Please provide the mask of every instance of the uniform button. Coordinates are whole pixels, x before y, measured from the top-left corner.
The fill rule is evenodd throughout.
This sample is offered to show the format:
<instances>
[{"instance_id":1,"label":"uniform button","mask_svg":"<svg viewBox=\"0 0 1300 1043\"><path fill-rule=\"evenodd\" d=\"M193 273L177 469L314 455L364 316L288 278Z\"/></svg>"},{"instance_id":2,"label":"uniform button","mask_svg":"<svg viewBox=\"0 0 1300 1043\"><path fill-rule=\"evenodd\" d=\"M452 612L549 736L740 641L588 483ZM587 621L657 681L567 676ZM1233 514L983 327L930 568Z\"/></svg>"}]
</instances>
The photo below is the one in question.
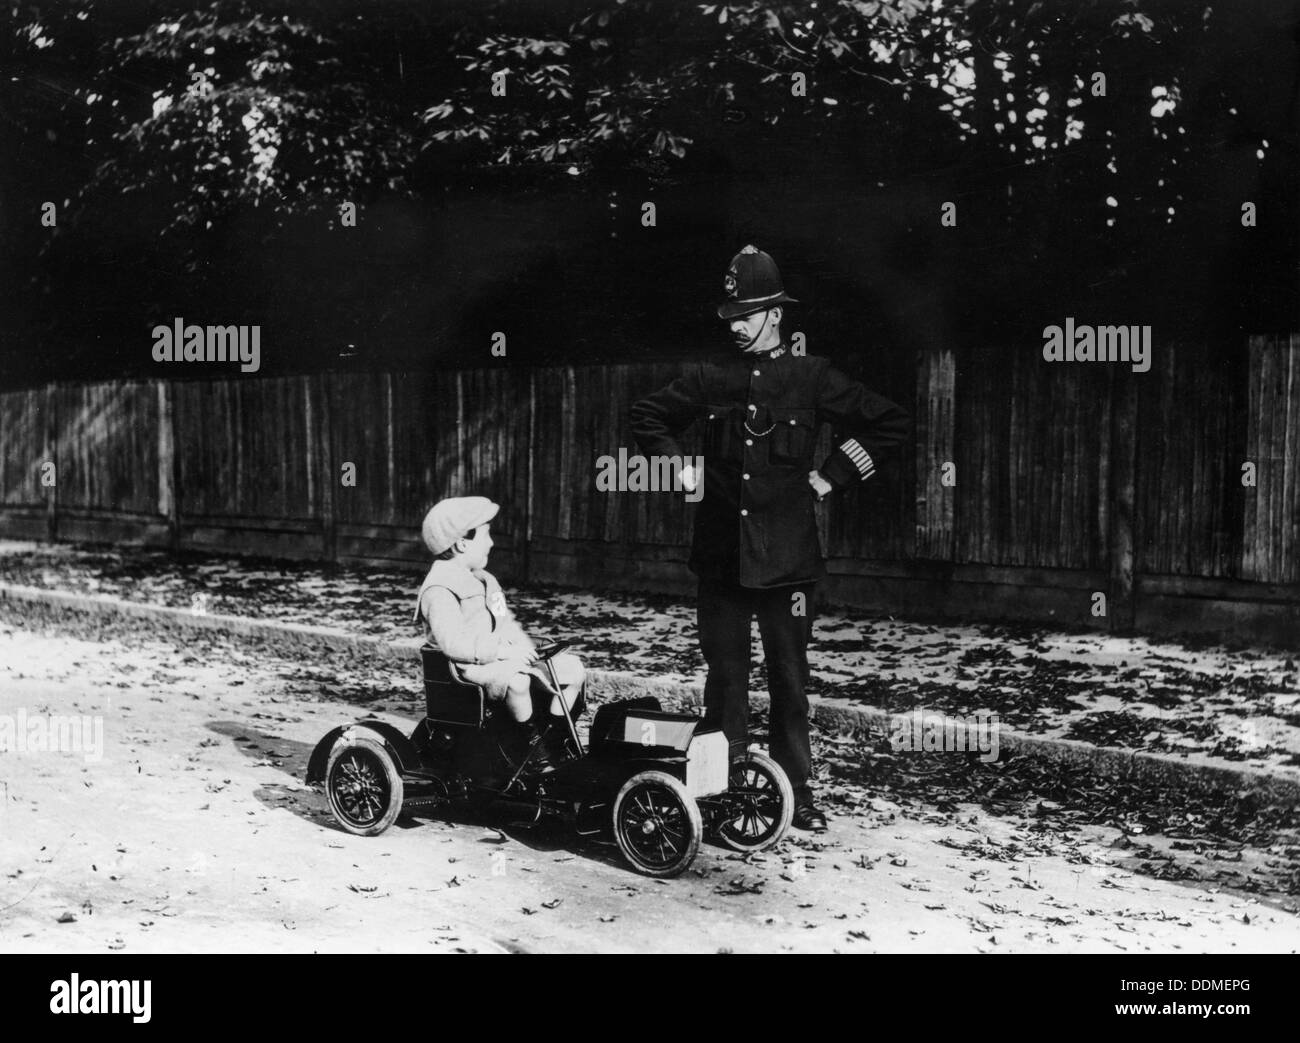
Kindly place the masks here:
<instances>
[{"instance_id":1,"label":"uniform button","mask_svg":"<svg viewBox=\"0 0 1300 1043\"><path fill-rule=\"evenodd\" d=\"M760 371L756 369L756 370L753 371L753 376L758 377L756 376L760 376Z\"/></svg>"},{"instance_id":2,"label":"uniform button","mask_svg":"<svg viewBox=\"0 0 1300 1043\"><path fill-rule=\"evenodd\" d=\"M742 477L743 477L743 480L749 480L750 478L750 474L748 473L744 473Z\"/></svg>"},{"instance_id":3,"label":"uniform button","mask_svg":"<svg viewBox=\"0 0 1300 1043\"><path fill-rule=\"evenodd\" d=\"M746 439L745 442L746 446L752 446L753 444L753 440L751 439Z\"/></svg>"},{"instance_id":4,"label":"uniform button","mask_svg":"<svg viewBox=\"0 0 1300 1043\"><path fill-rule=\"evenodd\" d=\"M794 419L790 419L789 422L790 425L794 425L798 422Z\"/></svg>"},{"instance_id":5,"label":"uniform button","mask_svg":"<svg viewBox=\"0 0 1300 1043\"><path fill-rule=\"evenodd\" d=\"M748 510L743 508L740 512L742 516L747 516L748 514Z\"/></svg>"},{"instance_id":6,"label":"uniform button","mask_svg":"<svg viewBox=\"0 0 1300 1043\"><path fill-rule=\"evenodd\" d=\"M711 412L708 416L709 420L715 419L716 414L712 413Z\"/></svg>"}]
</instances>

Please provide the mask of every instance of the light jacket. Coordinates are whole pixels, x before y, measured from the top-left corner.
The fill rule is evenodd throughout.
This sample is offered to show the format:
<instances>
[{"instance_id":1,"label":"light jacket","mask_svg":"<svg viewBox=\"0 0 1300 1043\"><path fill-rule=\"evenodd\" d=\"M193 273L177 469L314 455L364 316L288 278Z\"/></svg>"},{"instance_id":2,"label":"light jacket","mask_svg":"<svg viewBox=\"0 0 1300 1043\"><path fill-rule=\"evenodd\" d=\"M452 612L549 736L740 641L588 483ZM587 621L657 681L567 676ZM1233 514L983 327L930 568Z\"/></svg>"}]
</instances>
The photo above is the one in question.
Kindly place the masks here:
<instances>
[{"instance_id":1,"label":"light jacket","mask_svg":"<svg viewBox=\"0 0 1300 1043\"><path fill-rule=\"evenodd\" d=\"M427 640L455 662L484 664L510 658L533 645L508 610L503 592L497 580L485 570L470 570L455 559L434 561L419 590L414 618L425 623Z\"/></svg>"}]
</instances>

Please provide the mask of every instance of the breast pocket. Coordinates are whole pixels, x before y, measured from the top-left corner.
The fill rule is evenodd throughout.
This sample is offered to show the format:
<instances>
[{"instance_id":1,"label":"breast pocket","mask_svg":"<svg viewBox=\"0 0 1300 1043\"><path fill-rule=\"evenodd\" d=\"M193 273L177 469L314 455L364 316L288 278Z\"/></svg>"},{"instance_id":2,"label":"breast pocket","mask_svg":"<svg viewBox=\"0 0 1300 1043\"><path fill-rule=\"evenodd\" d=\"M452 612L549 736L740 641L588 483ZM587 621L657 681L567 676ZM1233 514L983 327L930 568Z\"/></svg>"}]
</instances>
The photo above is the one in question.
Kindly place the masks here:
<instances>
[{"instance_id":1,"label":"breast pocket","mask_svg":"<svg viewBox=\"0 0 1300 1043\"><path fill-rule=\"evenodd\" d=\"M771 463L789 466L810 464L814 445L815 409L773 409L771 416L773 427L771 434Z\"/></svg>"},{"instance_id":2,"label":"breast pocket","mask_svg":"<svg viewBox=\"0 0 1300 1043\"><path fill-rule=\"evenodd\" d=\"M701 410L701 419L705 427L704 454L706 458L721 459L725 458L731 450L733 442L734 409L729 405L705 405Z\"/></svg>"}]
</instances>

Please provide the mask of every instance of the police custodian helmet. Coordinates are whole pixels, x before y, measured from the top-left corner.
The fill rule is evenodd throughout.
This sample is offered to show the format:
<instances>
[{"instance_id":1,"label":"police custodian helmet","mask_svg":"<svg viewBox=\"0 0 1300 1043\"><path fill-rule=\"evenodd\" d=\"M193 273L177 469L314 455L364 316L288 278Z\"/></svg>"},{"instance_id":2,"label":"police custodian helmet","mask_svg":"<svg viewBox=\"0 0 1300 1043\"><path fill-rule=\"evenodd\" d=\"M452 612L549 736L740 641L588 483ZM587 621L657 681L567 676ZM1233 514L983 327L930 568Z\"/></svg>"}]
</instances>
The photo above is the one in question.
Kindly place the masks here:
<instances>
[{"instance_id":1,"label":"police custodian helmet","mask_svg":"<svg viewBox=\"0 0 1300 1043\"><path fill-rule=\"evenodd\" d=\"M772 257L751 244L744 247L731 261L724 280L725 299L716 307L719 318L729 320L762 311L785 302L799 303L785 293L779 270Z\"/></svg>"}]
</instances>

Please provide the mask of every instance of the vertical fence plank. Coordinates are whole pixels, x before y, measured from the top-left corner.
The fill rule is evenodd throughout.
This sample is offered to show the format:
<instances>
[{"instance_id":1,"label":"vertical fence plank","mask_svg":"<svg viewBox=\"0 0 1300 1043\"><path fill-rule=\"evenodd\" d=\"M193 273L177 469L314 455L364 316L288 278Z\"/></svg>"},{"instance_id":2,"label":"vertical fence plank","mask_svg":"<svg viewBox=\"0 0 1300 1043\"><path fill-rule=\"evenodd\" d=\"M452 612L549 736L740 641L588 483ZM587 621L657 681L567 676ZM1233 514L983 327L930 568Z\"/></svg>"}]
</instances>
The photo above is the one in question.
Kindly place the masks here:
<instances>
[{"instance_id":1,"label":"vertical fence plank","mask_svg":"<svg viewBox=\"0 0 1300 1043\"><path fill-rule=\"evenodd\" d=\"M166 520L169 546L175 550L178 544L180 529L180 505L178 493L177 474L178 462L176 454L174 388L171 380L163 379L157 382L158 412L157 436L158 440L158 513Z\"/></svg>"},{"instance_id":2,"label":"vertical fence plank","mask_svg":"<svg viewBox=\"0 0 1300 1043\"><path fill-rule=\"evenodd\" d=\"M1115 401L1112 408L1112 502L1110 544L1111 558L1109 564L1110 578L1107 611L1111 630L1126 631L1132 627L1135 615L1134 588L1136 473L1138 456L1137 447L1137 386L1131 373L1119 372L1115 384Z\"/></svg>"},{"instance_id":3,"label":"vertical fence plank","mask_svg":"<svg viewBox=\"0 0 1300 1043\"><path fill-rule=\"evenodd\" d=\"M1280 582L1294 582L1300 580L1300 336L1293 334L1287 340L1286 423L1283 452L1284 487L1283 530L1279 535L1283 551L1283 562L1278 578Z\"/></svg>"},{"instance_id":4,"label":"vertical fence plank","mask_svg":"<svg viewBox=\"0 0 1300 1043\"><path fill-rule=\"evenodd\" d=\"M46 387L44 415L44 461L54 464L55 483L45 489L47 520L47 539L52 542L57 539L58 529L57 520L58 482L65 480L58 455L59 431L57 408L57 385L51 383Z\"/></svg>"},{"instance_id":5,"label":"vertical fence plank","mask_svg":"<svg viewBox=\"0 0 1300 1043\"><path fill-rule=\"evenodd\" d=\"M915 551L917 558L947 560L952 557L955 547L954 509L955 497L951 488L942 483L944 464L954 459L953 405L955 386L955 357L951 350L923 351L918 358L918 376L916 396L916 467Z\"/></svg>"},{"instance_id":6,"label":"vertical fence plank","mask_svg":"<svg viewBox=\"0 0 1300 1043\"><path fill-rule=\"evenodd\" d=\"M573 473L574 453L574 442L576 430L576 400L574 368L566 365L560 372L561 379L559 407L561 418L562 434L558 448L559 456L559 467L555 476L558 488L559 497L556 533L561 539L570 539L572 534L574 482Z\"/></svg>"},{"instance_id":7,"label":"vertical fence plank","mask_svg":"<svg viewBox=\"0 0 1300 1043\"><path fill-rule=\"evenodd\" d=\"M1259 427L1256 444L1252 447L1257 466L1256 509L1256 523L1254 531L1256 570L1253 578L1262 579L1271 574L1269 551L1269 536L1271 520L1271 468L1268 456L1271 437L1271 372L1274 355L1274 340L1270 337L1262 342L1258 360L1257 393Z\"/></svg>"},{"instance_id":8,"label":"vertical fence plank","mask_svg":"<svg viewBox=\"0 0 1300 1043\"><path fill-rule=\"evenodd\" d=\"M1253 336L1250 341L1249 353L1250 359L1248 378L1248 429L1245 459L1255 465L1256 487L1242 489L1246 502L1243 534L1242 577L1251 580L1258 579L1263 570L1260 554L1261 531L1265 527L1262 520L1266 515L1261 498L1261 492L1266 466L1260 452L1261 434L1266 425L1262 395L1264 358L1268 355L1266 338Z\"/></svg>"},{"instance_id":9,"label":"vertical fence plank","mask_svg":"<svg viewBox=\"0 0 1300 1043\"><path fill-rule=\"evenodd\" d=\"M338 553L336 500L336 486L339 481L339 470L336 463L334 404L334 374L328 372L312 377L311 390L318 405L316 430L312 432L312 439L318 447L317 464L319 479L323 550L326 560L337 561Z\"/></svg>"},{"instance_id":10,"label":"vertical fence plank","mask_svg":"<svg viewBox=\"0 0 1300 1043\"><path fill-rule=\"evenodd\" d=\"M1289 527L1290 519L1286 517L1285 474L1285 450L1287 438L1289 341L1275 336L1272 353L1273 359L1269 415L1271 420L1268 450L1270 469L1269 569L1267 575L1271 582L1285 575L1284 534Z\"/></svg>"},{"instance_id":11,"label":"vertical fence plank","mask_svg":"<svg viewBox=\"0 0 1300 1043\"><path fill-rule=\"evenodd\" d=\"M526 372L527 390L527 420L525 490L524 535L522 574L525 581L532 581L534 560L531 551L534 535L535 513L536 508L535 491L536 439L537 435L536 414L536 372L534 367L529 367Z\"/></svg>"},{"instance_id":12,"label":"vertical fence plank","mask_svg":"<svg viewBox=\"0 0 1300 1043\"><path fill-rule=\"evenodd\" d=\"M1111 461L1113 449L1111 430L1114 369L1107 372L1105 385L1100 396L1098 419L1099 442L1094 490L1094 506L1090 513L1095 520L1093 531L1093 551L1090 561L1095 562L1106 561L1110 522Z\"/></svg>"}]
</instances>

